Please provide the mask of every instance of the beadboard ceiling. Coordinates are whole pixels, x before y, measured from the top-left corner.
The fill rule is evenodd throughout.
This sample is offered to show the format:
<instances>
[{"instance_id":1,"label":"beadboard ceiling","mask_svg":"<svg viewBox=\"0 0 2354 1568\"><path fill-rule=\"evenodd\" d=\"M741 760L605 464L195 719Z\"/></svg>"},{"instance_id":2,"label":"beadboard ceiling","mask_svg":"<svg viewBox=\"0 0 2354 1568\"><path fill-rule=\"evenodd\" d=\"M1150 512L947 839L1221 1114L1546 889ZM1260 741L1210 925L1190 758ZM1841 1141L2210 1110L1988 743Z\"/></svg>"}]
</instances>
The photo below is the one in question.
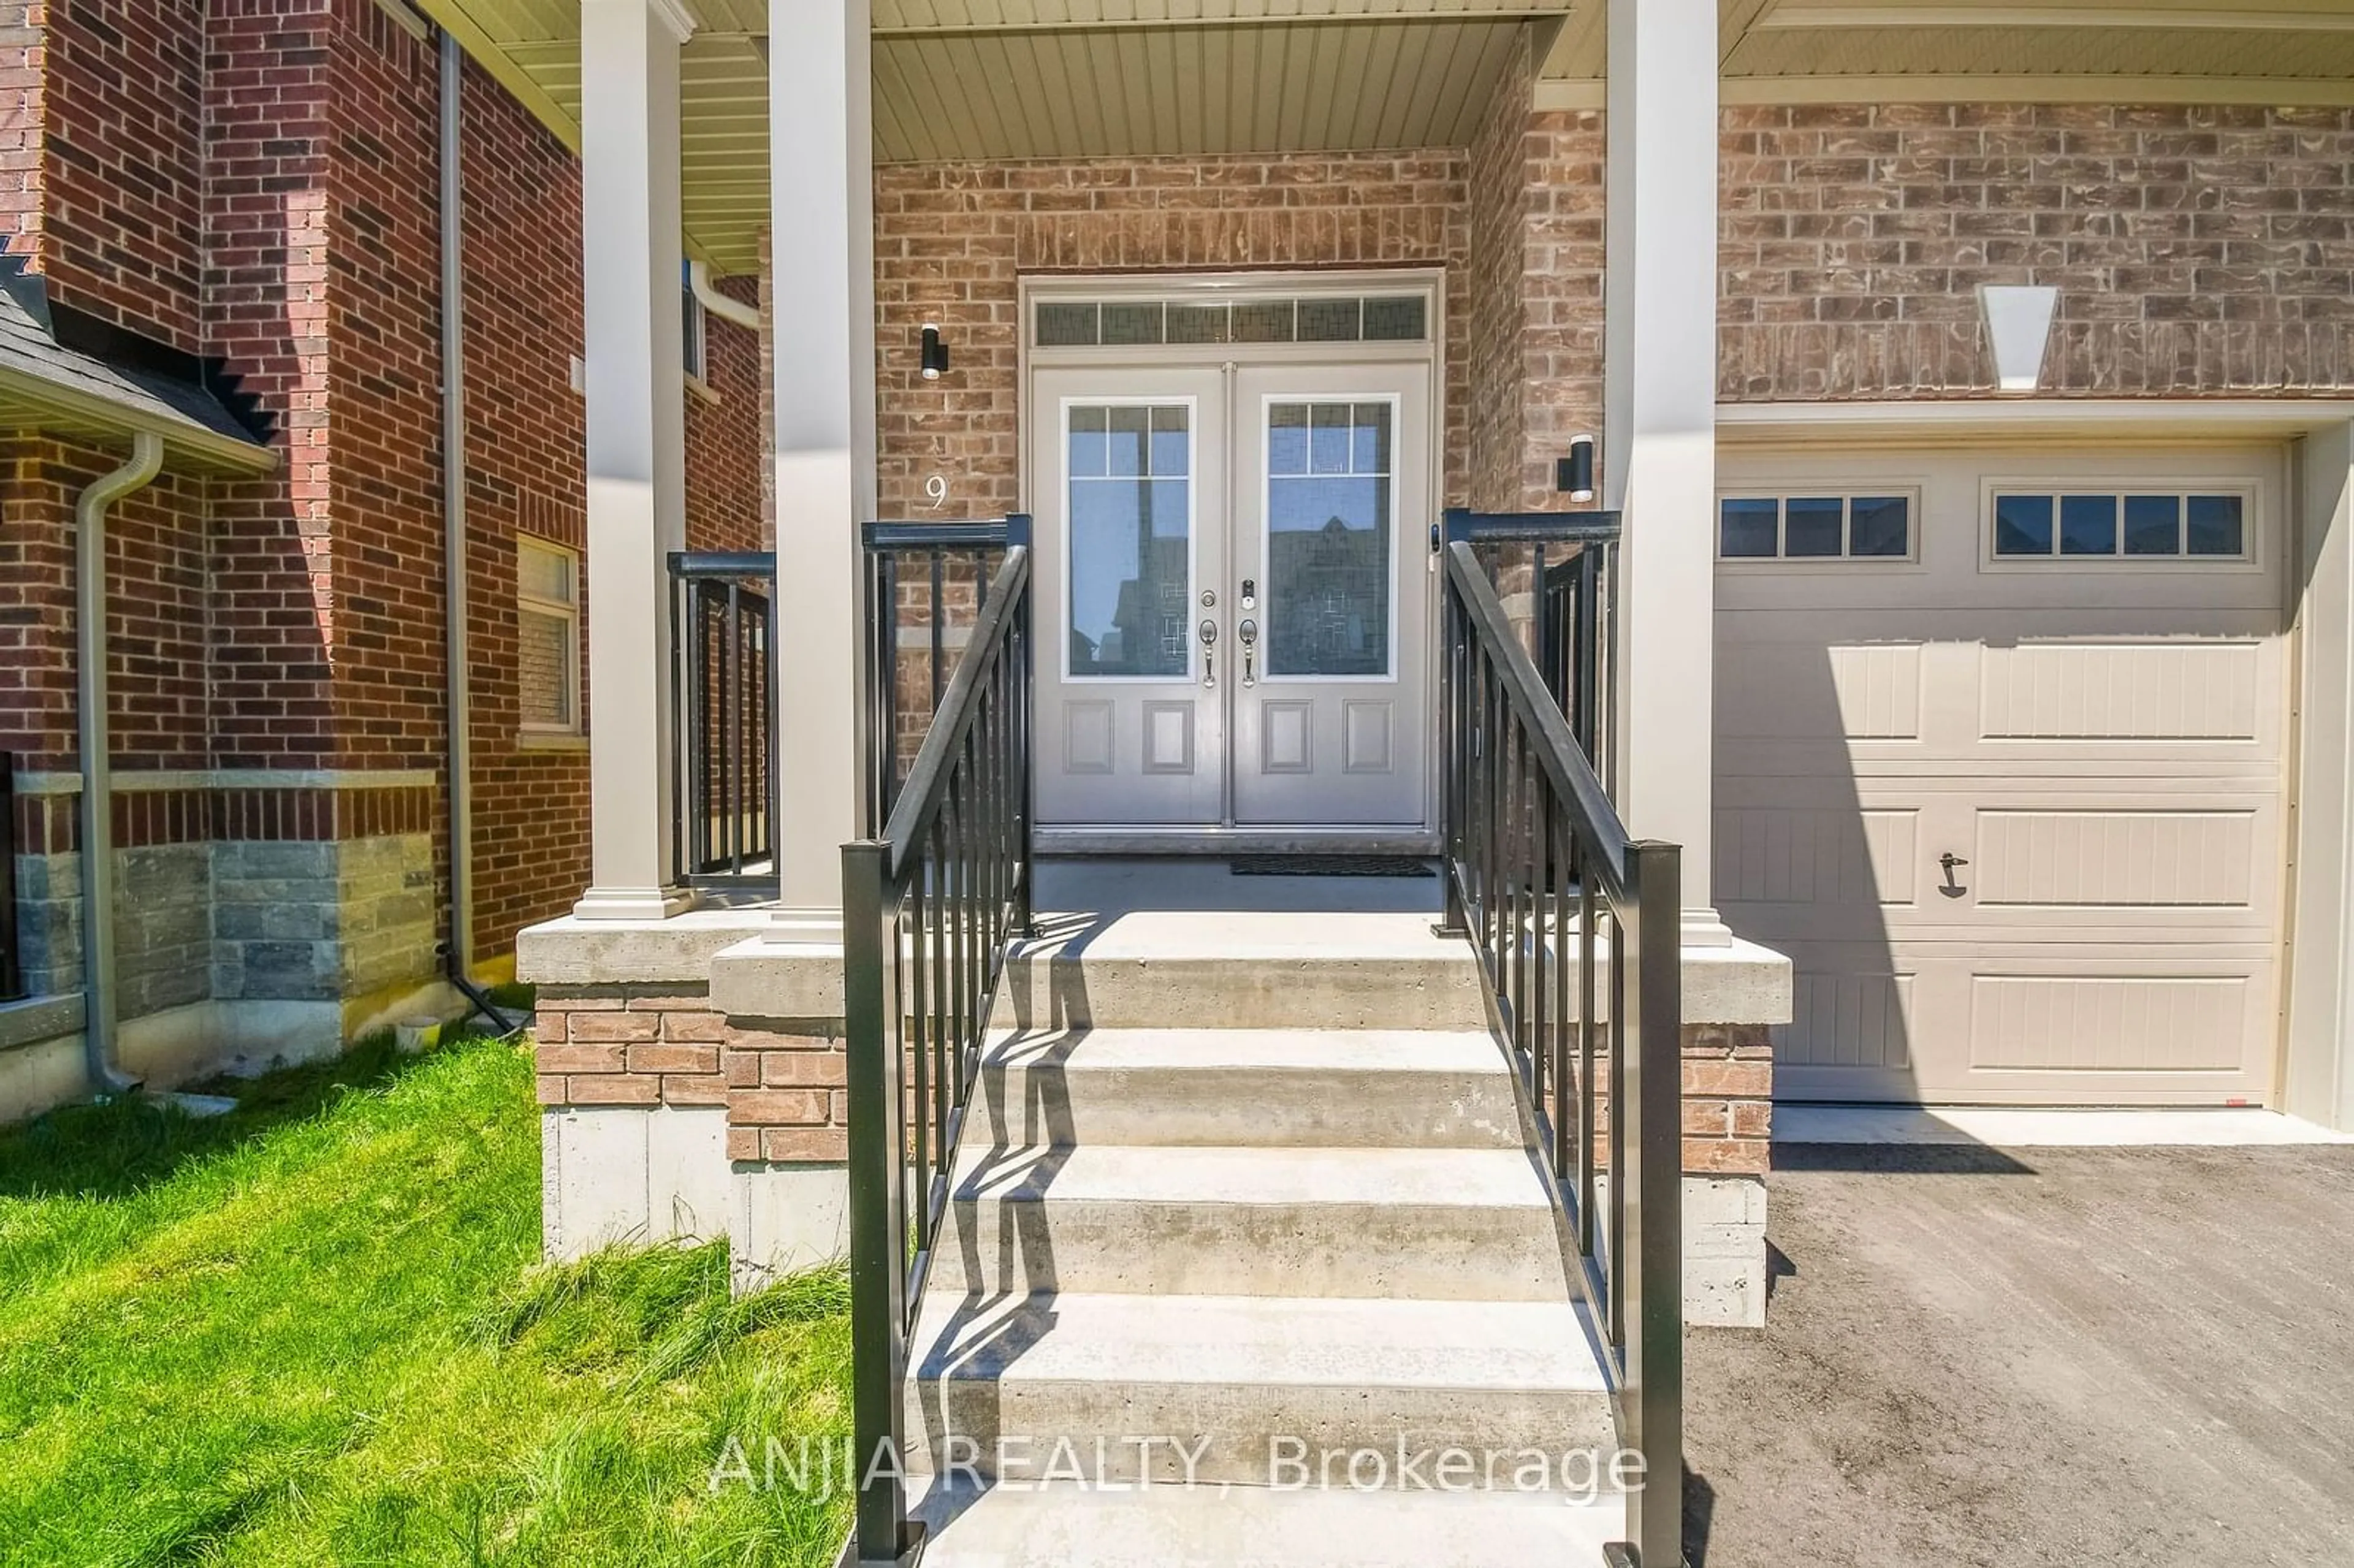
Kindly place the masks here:
<instances>
[{"instance_id":1,"label":"beadboard ceiling","mask_svg":"<svg viewBox=\"0 0 2354 1568\"><path fill-rule=\"evenodd\" d=\"M874 0L875 156L889 161L1382 148L1465 143L1509 60L1522 26L1535 23L1543 51L1540 100L1556 108L1599 105L1605 65L1604 0ZM1718 0L1728 101L1829 101L1886 99L2354 103L2354 0ZM700 26L683 53L685 215L690 248L723 272L751 270L768 209L765 58L769 0L684 0ZM447 28L569 143L579 143L578 0L410 0Z\"/></svg>"}]
</instances>

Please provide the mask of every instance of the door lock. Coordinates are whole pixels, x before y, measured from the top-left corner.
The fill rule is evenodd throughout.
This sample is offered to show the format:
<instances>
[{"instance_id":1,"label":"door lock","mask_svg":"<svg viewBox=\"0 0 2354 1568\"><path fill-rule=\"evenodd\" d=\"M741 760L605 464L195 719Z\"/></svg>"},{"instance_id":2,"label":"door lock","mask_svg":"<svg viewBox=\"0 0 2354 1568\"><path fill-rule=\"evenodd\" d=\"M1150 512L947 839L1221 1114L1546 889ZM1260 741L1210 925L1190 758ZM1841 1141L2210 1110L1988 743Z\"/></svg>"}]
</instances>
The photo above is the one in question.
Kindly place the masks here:
<instances>
[{"instance_id":1,"label":"door lock","mask_svg":"<svg viewBox=\"0 0 2354 1568\"><path fill-rule=\"evenodd\" d=\"M1254 669L1257 628L1254 620L1245 619L1238 625L1237 635L1243 648L1243 673L1242 684L1246 690L1256 685ZM1249 604L1248 589L1250 586L1246 581L1245 604Z\"/></svg>"},{"instance_id":2,"label":"door lock","mask_svg":"<svg viewBox=\"0 0 2354 1568\"><path fill-rule=\"evenodd\" d=\"M1952 879L1953 874L1957 867L1966 866L1970 863L1968 860L1948 852L1940 855L1939 862L1948 880Z\"/></svg>"},{"instance_id":3,"label":"door lock","mask_svg":"<svg viewBox=\"0 0 2354 1568\"><path fill-rule=\"evenodd\" d=\"M1256 608L1256 588L1255 579L1246 578L1241 582L1240 598L1240 607L1246 611Z\"/></svg>"},{"instance_id":4,"label":"door lock","mask_svg":"<svg viewBox=\"0 0 2354 1568\"><path fill-rule=\"evenodd\" d=\"M1214 620L1205 617L1199 624L1198 636L1204 651L1204 673L1203 684L1205 689L1214 689L1216 684L1214 671L1214 645L1217 635L1217 626Z\"/></svg>"}]
</instances>

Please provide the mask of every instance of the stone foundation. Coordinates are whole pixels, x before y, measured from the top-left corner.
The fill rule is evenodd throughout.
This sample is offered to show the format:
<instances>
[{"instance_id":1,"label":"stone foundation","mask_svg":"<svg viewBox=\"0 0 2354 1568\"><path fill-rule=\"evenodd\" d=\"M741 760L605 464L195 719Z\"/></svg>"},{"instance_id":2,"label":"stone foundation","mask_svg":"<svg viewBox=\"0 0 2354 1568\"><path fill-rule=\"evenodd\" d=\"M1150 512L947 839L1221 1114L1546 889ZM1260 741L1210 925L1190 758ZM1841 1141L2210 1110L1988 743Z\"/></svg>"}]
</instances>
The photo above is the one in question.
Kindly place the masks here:
<instances>
[{"instance_id":1,"label":"stone foundation","mask_svg":"<svg viewBox=\"0 0 2354 1568\"><path fill-rule=\"evenodd\" d=\"M215 775L122 776L114 797L116 1054L124 1069L162 1088L222 1071L316 1059L402 1015L457 1011L440 975L440 917L430 774L352 783L348 775L300 775L281 785L222 785ZM27 1000L0 1031L0 1121L30 1115L89 1092L81 1057L85 950L76 776L27 775L20 783L16 917Z\"/></svg>"}]
</instances>

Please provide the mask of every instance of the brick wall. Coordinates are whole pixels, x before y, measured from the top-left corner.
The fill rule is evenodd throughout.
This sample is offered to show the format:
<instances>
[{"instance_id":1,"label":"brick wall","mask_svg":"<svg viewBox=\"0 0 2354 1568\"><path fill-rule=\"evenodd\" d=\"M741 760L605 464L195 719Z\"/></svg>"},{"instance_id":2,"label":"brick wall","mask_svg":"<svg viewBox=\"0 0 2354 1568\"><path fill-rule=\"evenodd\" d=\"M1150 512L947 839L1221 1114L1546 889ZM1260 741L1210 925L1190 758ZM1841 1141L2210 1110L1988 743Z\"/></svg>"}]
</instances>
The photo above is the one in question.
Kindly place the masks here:
<instances>
[{"instance_id":1,"label":"brick wall","mask_svg":"<svg viewBox=\"0 0 2354 1568\"><path fill-rule=\"evenodd\" d=\"M437 49L398 26L372 0L316 0L331 73L327 196L328 508L333 532L334 765L348 768L439 767L444 756L446 668L443 619L437 107Z\"/></svg>"},{"instance_id":2,"label":"brick wall","mask_svg":"<svg viewBox=\"0 0 2354 1568\"><path fill-rule=\"evenodd\" d=\"M1467 159L1458 149L1409 153L881 166L875 178L880 509L888 517L938 514L923 490L933 473L949 478L949 514L966 518L1002 514L1017 505L1018 279L1022 273L1277 270L1310 267L1445 266L1447 316L1459 321L1468 305ZM1459 334L1450 336L1446 369L1448 454L1464 452L1469 365ZM954 374L933 384L916 373L919 326L938 320L952 346ZM1465 465L1451 456L1445 482L1450 499L1465 493Z\"/></svg>"},{"instance_id":3,"label":"brick wall","mask_svg":"<svg viewBox=\"0 0 2354 1568\"><path fill-rule=\"evenodd\" d=\"M191 0L49 0L46 5L9 5L16 26L41 26L45 67L40 138L41 200L37 221L17 233L9 248L31 253L57 301L194 353L203 343L201 285L205 240L206 9Z\"/></svg>"},{"instance_id":4,"label":"brick wall","mask_svg":"<svg viewBox=\"0 0 2354 1568\"><path fill-rule=\"evenodd\" d=\"M1994 383L1974 292L1979 283L2052 283L2061 293L2045 386L2059 392L2098 396L2292 394L2354 387L2354 111L2335 109L1900 104L1727 109L1723 127L1720 384L1723 397L1744 399L1939 397L1985 393Z\"/></svg>"},{"instance_id":5,"label":"brick wall","mask_svg":"<svg viewBox=\"0 0 2354 1568\"><path fill-rule=\"evenodd\" d=\"M117 507L111 529L116 768L431 771L444 758L437 51L393 25L372 0L53 0L49 5L0 3L0 239L41 273L54 298L188 352L218 355L276 421L282 469L259 481L166 476ZM586 752L515 744L514 535L583 545L583 411L568 371L581 343L578 163L489 76L469 65L466 90L470 500L478 850L473 909L482 958L504 953L517 927L567 909L588 877ZM439 789L402 785L403 814L360 832L353 790L269 790L249 833L223 813L246 810L217 790L119 796L126 853L253 843L317 846L318 909L283 914L239 898L227 941L337 941L303 958L319 985L362 988L433 967L435 886L446 874ZM0 444L0 743L33 772L74 768L71 507L76 493L120 455L16 437ZM710 331L709 397L690 404L692 526L697 545L756 547L763 536L762 387L758 336L717 323ZM72 867L71 797L23 801L19 821L48 871ZM366 941L325 910L352 896L392 910ZM209 873L215 899L272 850ZM361 949L395 932L406 957ZM753 300L753 281L722 285Z\"/></svg>"},{"instance_id":6,"label":"brick wall","mask_svg":"<svg viewBox=\"0 0 2354 1568\"><path fill-rule=\"evenodd\" d=\"M755 551L765 547L762 453L765 450L761 334L711 315L706 322L704 384L709 395L690 391L685 420L687 531L690 548ZM743 303L758 305L759 281L753 276L717 280L720 291Z\"/></svg>"},{"instance_id":7,"label":"brick wall","mask_svg":"<svg viewBox=\"0 0 2354 1568\"><path fill-rule=\"evenodd\" d=\"M46 138L46 46L43 25L47 0L0 0L0 247L37 262L40 248Z\"/></svg>"},{"instance_id":8,"label":"brick wall","mask_svg":"<svg viewBox=\"0 0 2354 1568\"><path fill-rule=\"evenodd\" d=\"M542 986L537 992L535 1027L537 1097L543 1106L726 1107L727 1114L726 1156L733 1161L838 1162L847 1159L846 1065L840 1029L833 1022L739 1020L714 1011L706 991L687 986Z\"/></svg>"},{"instance_id":9,"label":"brick wall","mask_svg":"<svg viewBox=\"0 0 2354 1568\"><path fill-rule=\"evenodd\" d=\"M281 468L270 476L217 483L210 516L212 733L216 765L237 768L331 766L334 724L330 648L334 635L334 540L328 403L330 361L328 166L333 146L330 69L317 29L329 0L209 0L204 100L216 165L206 189L205 344L276 417ZM132 141L152 132L126 124L116 134Z\"/></svg>"},{"instance_id":10,"label":"brick wall","mask_svg":"<svg viewBox=\"0 0 2354 1568\"><path fill-rule=\"evenodd\" d=\"M475 852L472 914L479 955L509 952L515 928L567 911L588 880L588 778L586 750L521 747L518 724L515 535L528 535L580 551L585 546L585 408L570 387L570 360L581 351L580 184L577 160L479 68L469 66L464 84L468 112L463 175L465 244L472 259L466 281L470 619Z\"/></svg>"}]
</instances>

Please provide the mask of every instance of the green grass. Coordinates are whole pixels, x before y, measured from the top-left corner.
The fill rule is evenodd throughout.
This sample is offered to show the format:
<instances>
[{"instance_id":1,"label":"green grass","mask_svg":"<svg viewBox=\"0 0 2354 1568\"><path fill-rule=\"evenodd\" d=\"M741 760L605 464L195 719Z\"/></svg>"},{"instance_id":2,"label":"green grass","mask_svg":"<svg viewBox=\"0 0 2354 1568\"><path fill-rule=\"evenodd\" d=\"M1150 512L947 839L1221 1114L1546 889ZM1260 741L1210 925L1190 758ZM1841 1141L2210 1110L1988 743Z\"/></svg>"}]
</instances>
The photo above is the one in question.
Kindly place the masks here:
<instances>
[{"instance_id":1,"label":"green grass","mask_svg":"<svg viewBox=\"0 0 2354 1568\"><path fill-rule=\"evenodd\" d=\"M72 1108L0 1133L0 1564L829 1564L848 1518L818 1475L765 1485L771 1438L789 1462L807 1441L841 1448L849 1425L846 1285L838 1272L813 1273L745 1299L729 1299L723 1248L618 1250L559 1268L537 1267L539 1142L527 1052L473 1037L407 1061L373 1041L335 1062L236 1086L237 1110L201 1121L136 1102ZM754 1478L711 1482L735 1440Z\"/></svg>"}]
</instances>

